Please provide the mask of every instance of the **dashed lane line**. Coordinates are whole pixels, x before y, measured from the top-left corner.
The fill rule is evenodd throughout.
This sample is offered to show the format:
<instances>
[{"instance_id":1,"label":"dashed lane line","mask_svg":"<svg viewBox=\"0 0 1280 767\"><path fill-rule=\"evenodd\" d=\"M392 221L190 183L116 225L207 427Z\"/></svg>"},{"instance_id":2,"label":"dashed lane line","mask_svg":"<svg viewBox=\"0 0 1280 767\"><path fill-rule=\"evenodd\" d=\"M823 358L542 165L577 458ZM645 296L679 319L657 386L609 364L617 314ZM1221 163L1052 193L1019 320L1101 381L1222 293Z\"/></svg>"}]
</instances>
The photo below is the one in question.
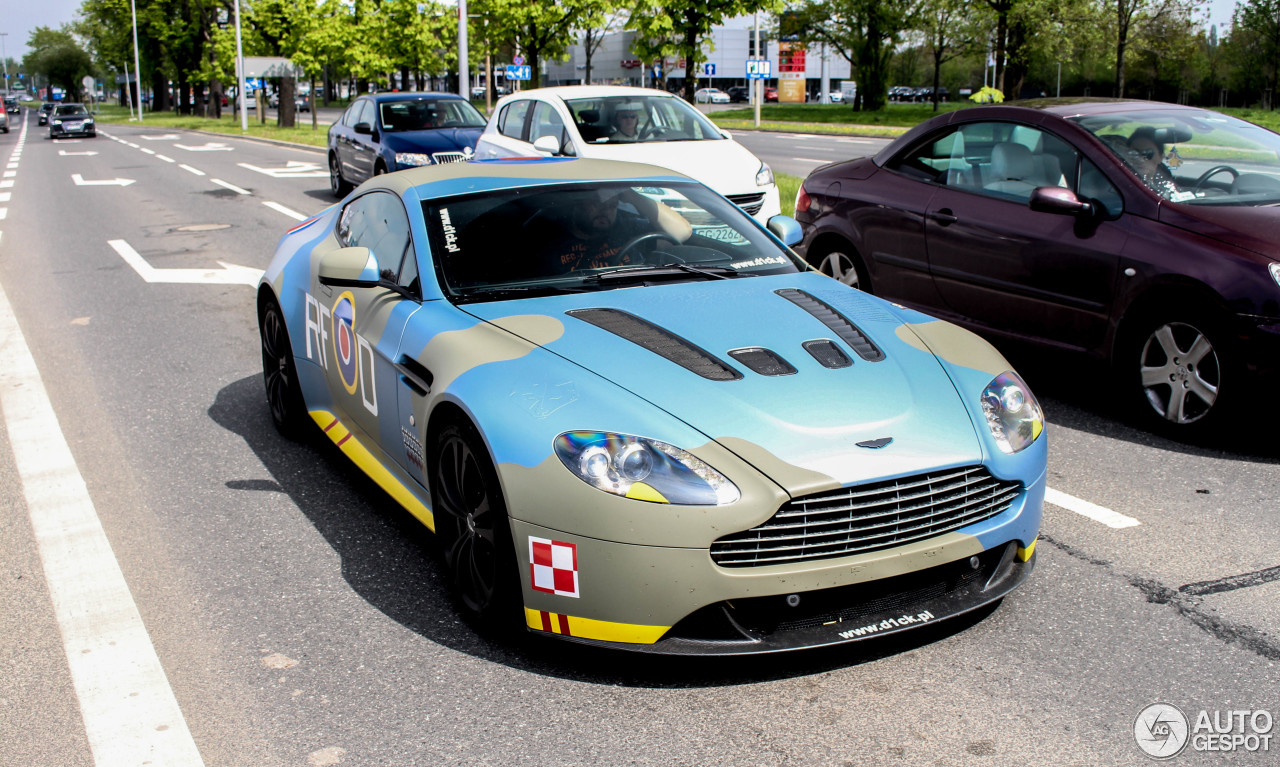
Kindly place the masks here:
<instances>
[{"instance_id":1,"label":"dashed lane line","mask_svg":"<svg viewBox=\"0 0 1280 767\"><path fill-rule=\"evenodd\" d=\"M277 211L298 221L307 220L307 216L278 203L271 201L264 201L263 205Z\"/></svg>"},{"instance_id":2,"label":"dashed lane line","mask_svg":"<svg viewBox=\"0 0 1280 767\"><path fill-rule=\"evenodd\" d=\"M253 194L249 191L225 181L215 178L209 180L214 184L230 190L241 195L250 195Z\"/></svg>"},{"instance_id":3,"label":"dashed lane line","mask_svg":"<svg viewBox=\"0 0 1280 767\"><path fill-rule=\"evenodd\" d=\"M1120 529L1138 526L1142 523L1136 519L1059 491L1046 487L1045 494L1045 501L1053 505L1078 514L1098 522L1114 529Z\"/></svg>"},{"instance_id":4,"label":"dashed lane line","mask_svg":"<svg viewBox=\"0 0 1280 767\"><path fill-rule=\"evenodd\" d=\"M198 176L204 176L207 174L205 172L186 164L179 164L178 168L179 167L189 172Z\"/></svg>"}]
</instances>

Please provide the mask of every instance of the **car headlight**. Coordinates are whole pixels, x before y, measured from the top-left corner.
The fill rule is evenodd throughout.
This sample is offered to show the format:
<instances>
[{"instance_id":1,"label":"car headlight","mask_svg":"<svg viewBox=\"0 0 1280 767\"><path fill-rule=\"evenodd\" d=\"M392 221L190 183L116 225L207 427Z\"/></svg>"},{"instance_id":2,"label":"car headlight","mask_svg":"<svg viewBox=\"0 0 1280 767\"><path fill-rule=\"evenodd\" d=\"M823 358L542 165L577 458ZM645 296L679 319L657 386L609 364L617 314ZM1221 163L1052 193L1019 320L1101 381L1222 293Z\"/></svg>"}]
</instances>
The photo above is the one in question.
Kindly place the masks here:
<instances>
[{"instance_id":1,"label":"car headlight","mask_svg":"<svg viewBox=\"0 0 1280 767\"><path fill-rule=\"evenodd\" d=\"M59 120L53 120L53 123L51 124L57 125L61 125L63 121Z\"/></svg>"},{"instance_id":2,"label":"car headlight","mask_svg":"<svg viewBox=\"0 0 1280 767\"><path fill-rule=\"evenodd\" d=\"M1280 286L1280 263L1272 263L1269 265L1269 269L1274 281Z\"/></svg>"},{"instance_id":3,"label":"car headlight","mask_svg":"<svg viewBox=\"0 0 1280 767\"><path fill-rule=\"evenodd\" d=\"M1023 380L1010 370L991 380L981 395L981 405L988 426L997 444L1004 453L1013 454L1032 444L1043 431L1043 415L1038 403Z\"/></svg>"},{"instance_id":4,"label":"car headlight","mask_svg":"<svg viewBox=\"0 0 1280 767\"><path fill-rule=\"evenodd\" d=\"M732 482L709 465L686 451L656 440L628 435L594 431L572 431L559 435L554 441L554 450L566 467L581 480L605 492L638 500L689 505L727 505L740 500L740 492Z\"/></svg>"},{"instance_id":5,"label":"car headlight","mask_svg":"<svg viewBox=\"0 0 1280 767\"><path fill-rule=\"evenodd\" d=\"M432 160L430 155L422 153L395 153L395 160L398 165L415 166L432 165Z\"/></svg>"},{"instance_id":6,"label":"car headlight","mask_svg":"<svg viewBox=\"0 0 1280 767\"><path fill-rule=\"evenodd\" d=\"M84 124L86 125L90 125L94 122L92 118L88 118L84 120Z\"/></svg>"},{"instance_id":7,"label":"car headlight","mask_svg":"<svg viewBox=\"0 0 1280 767\"><path fill-rule=\"evenodd\" d=\"M775 180L771 169L767 164L762 162L761 166L756 175L756 182L758 186L769 186L774 184Z\"/></svg>"}]
</instances>

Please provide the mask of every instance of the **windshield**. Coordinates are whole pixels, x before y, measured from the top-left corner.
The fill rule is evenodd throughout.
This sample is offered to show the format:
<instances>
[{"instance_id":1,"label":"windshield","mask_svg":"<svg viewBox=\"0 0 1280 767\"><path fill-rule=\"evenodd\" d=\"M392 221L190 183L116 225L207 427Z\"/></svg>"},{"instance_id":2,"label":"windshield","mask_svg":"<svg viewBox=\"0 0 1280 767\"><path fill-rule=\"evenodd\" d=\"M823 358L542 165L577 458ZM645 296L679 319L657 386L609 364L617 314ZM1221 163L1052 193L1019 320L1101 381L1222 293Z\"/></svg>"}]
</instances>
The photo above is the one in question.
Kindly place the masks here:
<instances>
[{"instance_id":1,"label":"windshield","mask_svg":"<svg viewBox=\"0 0 1280 767\"><path fill-rule=\"evenodd\" d=\"M724 135L697 110L681 99L658 92L651 95L645 94L565 99L584 142L591 143L616 143L715 140L724 140Z\"/></svg>"},{"instance_id":2,"label":"windshield","mask_svg":"<svg viewBox=\"0 0 1280 767\"><path fill-rule=\"evenodd\" d=\"M443 128L483 128L486 123L485 118L467 101L460 99L425 98L382 102L379 107L381 129L388 132L416 131Z\"/></svg>"},{"instance_id":3,"label":"windshield","mask_svg":"<svg viewBox=\"0 0 1280 767\"><path fill-rule=\"evenodd\" d=\"M86 108L82 105L66 105L57 107L56 112L56 116L67 116L86 115L88 114Z\"/></svg>"},{"instance_id":4,"label":"windshield","mask_svg":"<svg viewBox=\"0 0 1280 767\"><path fill-rule=\"evenodd\" d=\"M1259 205L1280 203L1280 135L1248 122L1211 111L1140 111L1071 118L1091 132L1120 158L1123 165L1166 200L1193 205Z\"/></svg>"},{"instance_id":5,"label":"windshield","mask_svg":"<svg viewBox=\"0 0 1280 767\"><path fill-rule=\"evenodd\" d=\"M628 287L655 281L721 279L801 271L802 266L736 206L696 183L652 186L592 181L573 185L525 187L424 203L424 211L441 283L455 300L474 301Z\"/></svg>"}]
</instances>

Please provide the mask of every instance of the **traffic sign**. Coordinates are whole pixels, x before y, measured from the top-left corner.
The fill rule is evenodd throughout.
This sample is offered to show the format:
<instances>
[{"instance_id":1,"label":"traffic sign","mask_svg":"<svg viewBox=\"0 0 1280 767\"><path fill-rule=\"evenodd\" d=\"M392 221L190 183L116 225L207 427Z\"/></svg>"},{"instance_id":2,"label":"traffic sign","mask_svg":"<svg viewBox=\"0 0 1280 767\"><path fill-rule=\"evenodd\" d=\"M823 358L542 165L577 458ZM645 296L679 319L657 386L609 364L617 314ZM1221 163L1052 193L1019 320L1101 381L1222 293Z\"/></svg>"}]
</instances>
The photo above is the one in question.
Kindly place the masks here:
<instances>
[{"instance_id":1,"label":"traffic sign","mask_svg":"<svg viewBox=\"0 0 1280 767\"><path fill-rule=\"evenodd\" d=\"M716 75L716 63L704 63L704 76L711 77Z\"/></svg>"},{"instance_id":2,"label":"traffic sign","mask_svg":"<svg viewBox=\"0 0 1280 767\"><path fill-rule=\"evenodd\" d=\"M513 57L513 64L517 66L525 65L525 57L517 55Z\"/></svg>"},{"instance_id":3,"label":"traffic sign","mask_svg":"<svg viewBox=\"0 0 1280 767\"><path fill-rule=\"evenodd\" d=\"M505 77L509 80L531 80L531 66L527 65L506 65Z\"/></svg>"},{"instance_id":4,"label":"traffic sign","mask_svg":"<svg viewBox=\"0 0 1280 767\"><path fill-rule=\"evenodd\" d=\"M767 60L747 60L746 65L747 79L768 79L772 77L771 70L771 61Z\"/></svg>"}]
</instances>

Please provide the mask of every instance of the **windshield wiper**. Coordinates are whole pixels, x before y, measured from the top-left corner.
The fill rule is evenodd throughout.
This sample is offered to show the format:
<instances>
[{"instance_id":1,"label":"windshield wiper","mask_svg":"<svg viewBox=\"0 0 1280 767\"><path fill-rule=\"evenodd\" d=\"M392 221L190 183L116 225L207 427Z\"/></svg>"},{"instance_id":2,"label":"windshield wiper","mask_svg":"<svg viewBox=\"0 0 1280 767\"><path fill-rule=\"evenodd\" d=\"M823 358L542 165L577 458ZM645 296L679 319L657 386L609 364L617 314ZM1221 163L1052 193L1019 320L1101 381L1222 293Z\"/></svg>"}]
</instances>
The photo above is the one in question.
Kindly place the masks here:
<instances>
[{"instance_id":1,"label":"windshield wiper","mask_svg":"<svg viewBox=\"0 0 1280 767\"><path fill-rule=\"evenodd\" d=\"M584 278L584 282L604 282L642 280L657 278L682 279L689 274L694 274L711 279L728 279L743 275L732 268L713 266L697 267L684 263L673 262L658 266L628 267L602 272Z\"/></svg>"},{"instance_id":2,"label":"windshield wiper","mask_svg":"<svg viewBox=\"0 0 1280 767\"><path fill-rule=\"evenodd\" d=\"M563 293L575 293L586 292L583 287L575 285L526 285L522 286L500 285L468 288L463 290L458 297L463 302L518 297L524 298L558 294Z\"/></svg>"}]
</instances>

